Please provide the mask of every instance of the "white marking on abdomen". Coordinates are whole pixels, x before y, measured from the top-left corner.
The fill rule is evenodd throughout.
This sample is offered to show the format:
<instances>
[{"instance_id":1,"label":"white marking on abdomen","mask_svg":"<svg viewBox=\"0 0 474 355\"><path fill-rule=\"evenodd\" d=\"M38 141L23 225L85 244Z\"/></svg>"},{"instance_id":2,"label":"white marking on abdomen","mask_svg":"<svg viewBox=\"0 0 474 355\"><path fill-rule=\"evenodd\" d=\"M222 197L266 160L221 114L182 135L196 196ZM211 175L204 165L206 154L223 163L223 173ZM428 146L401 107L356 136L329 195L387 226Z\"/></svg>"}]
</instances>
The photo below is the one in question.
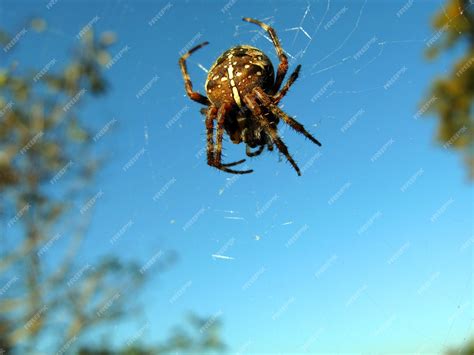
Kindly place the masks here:
<instances>
[{"instance_id":1,"label":"white marking on abdomen","mask_svg":"<svg viewBox=\"0 0 474 355\"><path fill-rule=\"evenodd\" d=\"M232 90L232 92L234 100L239 107L241 107L241 101L239 93L237 88L233 79L234 77L233 73L233 69L234 69L232 65L228 65L230 66L227 68L228 75L229 77ZM230 57L229 60L230 62Z\"/></svg>"},{"instance_id":2,"label":"white marking on abdomen","mask_svg":"<svg viewBox=\"0 0 474 355\"><path fill-rule=\"evenodd\" d=\"M227 69L228 71L229 79L233 79L233 67L231 64Z\"/></svg>"},{"instance_id":3,"label":"white marking on abdomen","mask_svg":"<svg viewBox=\"0 0 474 355\"><path fill-rule=\"evenodd\" d=\"M233 96L235 101L240 108L241 106L241 102L239 93L237 88L235 86L233 87L232 88Z\"/></svg>"}]
</instances>

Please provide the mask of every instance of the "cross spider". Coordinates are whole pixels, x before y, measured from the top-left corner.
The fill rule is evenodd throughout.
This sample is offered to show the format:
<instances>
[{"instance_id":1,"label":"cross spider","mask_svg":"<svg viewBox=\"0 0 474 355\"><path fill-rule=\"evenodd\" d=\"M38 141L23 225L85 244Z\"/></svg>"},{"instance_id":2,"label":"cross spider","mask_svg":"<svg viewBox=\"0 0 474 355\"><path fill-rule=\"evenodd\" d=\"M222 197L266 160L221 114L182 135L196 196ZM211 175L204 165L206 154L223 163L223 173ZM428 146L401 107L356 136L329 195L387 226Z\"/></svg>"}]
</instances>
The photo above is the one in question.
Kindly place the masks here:
<instances>
[{"instance_id":1,"label":"cross spider","mask_svg":"<svg viewBox=\"0 0 474 355\"><path fill-rule=\"evenodd\" d=\"M278 104L298 77L301 65L298 65L284 86L280 89L288 68L288 62L274 29L263 22L250 18L243 18L244 21L256 24L267 32L273 43L280 61L275 80L273 66L269 58L260 50L252 46L242 45L231 48L223 53L215 62L209 70L205 86L208 98L193 90L192 84L187 70L186 59L194 52L210 42L205 42L194 47L180 58L179 63L185 83L186 92L190 99L207 106L200 111L206 115L205 121L207 132L207 160L209 165L228 173L241 174L250 173L254 170L235 170L230 167L243 163L245 159L230 163L222 163L222 144L224 129L234 144L246 143L246 155L252 157L261 154L265 147L272 152L274 144L286 157L298 174L301 175L300 169L289 153L287 147L278 135L277 126L280 118L291 127L304 135L317 145L322 146L302 125L279 108ZM216 144L214 144L214 120L217 120ZM254 151L250 148L259 147Z\"/></svg>"}]
</instances>

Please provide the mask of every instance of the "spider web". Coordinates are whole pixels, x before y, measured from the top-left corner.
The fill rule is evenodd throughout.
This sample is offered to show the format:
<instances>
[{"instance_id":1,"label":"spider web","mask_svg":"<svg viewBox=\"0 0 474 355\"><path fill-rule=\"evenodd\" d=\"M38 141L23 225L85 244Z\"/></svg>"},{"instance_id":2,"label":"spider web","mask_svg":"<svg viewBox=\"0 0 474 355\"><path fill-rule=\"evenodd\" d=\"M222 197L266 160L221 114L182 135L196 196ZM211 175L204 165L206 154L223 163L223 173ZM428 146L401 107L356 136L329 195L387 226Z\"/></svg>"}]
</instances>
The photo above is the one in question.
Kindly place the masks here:
<instances>
[{"instance_id":1,"label":"spider web","mask_svg":"<svg viewBox=\"0 0 474 355\"><path fill-rule=\"evenodd\" d=\"M350 3L350 10L356 13L355 17L343 18L339 20L345 28L345 35L336 39L329 50L324 52L318 51L318 43L321 37L328 35L323 28L340 7L340 3L330 0L323 1L307 1L301 9L301 16L286 20L286 26L282 26L277 21L280 17L278 11L278 3L273 2L272 10L268 10L259 19L267 23L273 24L282 40L283 49L289 58L290 67L303 62L309 71L299 80L313 80L321 74L327 74L337 77L345 75L342 69L349 70L353 75L355 84L348 88L338 86L328 91L323 98L328 99L336 95L342 99L349 96L365 94L376 95L384 91L385 82L381 80L379 84L367 87L364 78L371 76L370 69L374 64L383 61L389 49L396 49L400 52L411 50L417 45L425 43L428 39L415 34L410 38L385 38L378 36L372 47L361 60L356 60L351 52L347 53L346 49L357 34L364 22L370 20L365 17L368 0ZM275 213L264 225L259 225L249 213L232 208L226 209L211 209L214 217L224 219L229 223L229 229L244 225L256 225L252 234L244 236L251 239L251 243L261 243L272 238L274 234L292 226L297 216L288 215L282 216ZM226 14L227 20L225 24L236 23L234 37L241 39L257 35L271 45L271 40L264 31L240 22L240 17L234 17L231 10ZM242 183L241 176L225 176L221 185L216 190L216 195L222 198L229 194L234 184ZM208 256L217 262L232 263L239 260L239 256L234 254L231 250L221 250ZM389 308L378 301L369 290L367 294L375 309L389 321L388 326L392 323L392 314ZM324 126L326 121L333 121L337 118L327 113L312 126ZM423 330L412 327L411 331L422 339L421 347L425 339L431 339ZM203 72L207 74L208 68L197 60L190 60L196 66ZM257 211L264 209L267 201L261 199L255 206ZM392 250L398 247L389 241L382 240L386 247ZM214 239L218 245L225 244L225 237L218 236ZM447 345L453 324L450 325L443 343ZM277 60L273 50L268 50L273 55L272 59ZM463 296L459 296L457 304L461 304ZM439 7L443 8L443 2L438 0ZM280 132L284 136L286 125ZM473 281L468 280L466 287ZM202 145L206 142L203 136ZM330 318L327 313L325 318Z\"/></svg>"},{"instance_id":2,"label":"spider web","mask_svg":"<svg viewBox=\"0 0 474 355\"><path fill-rule=\"evenodd\" d=\"M320 54L318 58L308 57L308 52L313 48L314 44L318 39L318 35L323 25L328 19L330 12L336 4L330 0L326 0L323 7L320 2L308 2L302 12L301 17L294 20L294 26L287 27L277 31L281 37L285 33L295 33L290 41L283 42L283 47L290 60L290 64L296 61L310 63L310 76L314 77L322 73L332 73L337 76L341 67L347 67L351 69L357 83L363 82L360 77L366 75L371 75L367 71L374 63L382 60L388 48L396 48L400 51L409 50L415 45L426 43L430 37L420 37L416 35L412 38L402 38L398 39L386 38L377 38L374 44L374 52L370 56L364 55L363 61L356 61L353 55L343 55L345 48L359 29L364 18L365 10L369 0L358 3L354 2L351 7L359 6L357 17L345 22L354 21L351 25L347 26L347 34L338 43L334 43L332 50L326 53ZM324 98L329 98L335 95L341 96L358 95L367 93L374 94L384 91L384 81L378 85L369 87L360 84L350 89L340 88L329 91ZM274 229L293 223L291 220L280 225L272 224L269 229L261 233L256 234L256 240L260 240L262 235L267 238ZM392 319L389 311L369 294L369 298L376 308L388 318ZM449 326L443 341L443 346L449 346L448 340L454 323L453 321ZM415 329L410 329L422 339L429 338L422 329ZM443 9L445 15L451 22L442 1L438 0L439 8ZM236 25L236 37L245 25ZM464 291L457 302L460 306L466 293ZM472 279L468 279L466 284L466 292L471 284ZM265 34L261 35L271 44L271 39ZM394 249L396 246L384 241L389 248ZM266 23L275 17L271 16L263 19ZM418 351L423 351L424 343L423 341ZM256 29L251 32L262 33ZM465 16L461 12L460 16ZM460 33L460 29L455 29ZM319 125L321 121L314 125Z\"/></svg>"},{"instance_id":3,"label":"spider web","mask_svg":"<svg viewBox=\"0 0 474 355\"><path fill-rule=\"evenodd\" d=\"M328 99L336 95L342 100L350 96L369 93L376 94L384 91L384 82L370 87L364 85L364 78L371 75L369 70L373 64L383 60L389 49L410 50L414 45L426 42L429 38L420 38L415 34L410 38L377 38L369 54L363 56L362 60L356 61L349 50L350 55L345 51L367 19L365 15L369 4L368 0L350 3L350 8L356 15L349 18L341 18L335 26L344 25L344 36L337 38L328 51L323 52L318 49L318 44L327 33L323 29L342 5L338 2L331 0L323 1L308 1L301 6L300 15L290 19L286 18L284 27L278 22L282 16L278 11L278 2L272 2L272 9L262 15L261 20L265 22L273 22L290 62L290 68L301 62L307 69L299 80L315 82L319 75L328 74L336 78L346 74L342 70L349 70L353 75L355 84L350 87L336 87L326 92L321 99ZM252 232L239 235L251 250L272 239L274 235L298 226L298 208L290 208L288 213L269 213L259 220L252 212L240 210L234 207L224 208L215 207L217 201L229 198L233 193L233 186L244 185L246 180L239 176L222 175L220 184L214 188L214 195L207 201L203 202L203 209L215 219L225 220L230 230L252 225ZM127 146L125 160L135 153L137 148L144 147L147 173L141 178L140 184L145 184L150 191L160 191L177 165L167 159L157 162L160 157L153 152L152 144L157 141L159 132L153 130L153 121L159 114L152 113L139 117L128 118L138 121L140 127L139 143L133 138L128 142L120 142ZM271 41L265 32L248 24L241 24L240 17L234 16L231 9L225 16L224 24L230 26L236 22L234 37L242 42L250 36L257 39L256 44L261 45L263 41L272 50ZM228 241L227 236L211 233L204 237L213 239L217 247L206 256L215 263L233 263L244 259L244 255L238 254L231 248L223 248ZM103 3L103 10L119 18L119 23L126 23L128 18L134 14L134 4L130 1L119 1L110 3ZM282 203L277 199L263 197L258 192L252 191L255 201L255 212L264 211L272 203ZM339 118L327 113L310 125L323 129ZM367 291L374 308L390 320L392 312ZM137 72L147 71L152 72L159 68L145 68L139 59L129 74L132 82L136 83ZM197 68L206 75L209 69L198 59L190 58L188 65ZM162 92L156 107L174 102L175 97L165 92ZM57 28L51 28L58 38L67 41L75 35ZM198 153L199 159L194 160L194 167L205 164L205 154ZM138 216L142 213L143 206L133 206L133 215ZM177 210L176 215L169 223L174 224L183 219ZM450 325L443 343L448 344L453 324ZM205 138L204 133L196 146L205 147ZM398 246L384 240L385 246L395 250ZM144 96L142 101L147 102L153 100L151 94ZM282 126L280 132L283 137L288 130L287 126ZM422 330L412 329L415 333L426 338ZM217 23L208 23L206 29L218 27ZM289 169L288 165L279 163L280 169ZM317 222L311 222L310 228L317 229ZM105 106L106 112L113 112L113 107ZM163 243L164 249L169 241L165 236ZM274 52L269 49L273 60L277 59ZM438 0L439 7L444 9L442 0ZM293 154L298 155L298 147L294 147ZM458 297L457 305L462 303L462 296ZM198 182L197 189L200 189L204 182ZM186 145L186 149L192 150L194 146ZM279 171L276 171L273 177L278 177ZM230 145L227 137L227 142L224 146ZM326 313L325 318L331 318Z\"/></svg>"}]
</instances>

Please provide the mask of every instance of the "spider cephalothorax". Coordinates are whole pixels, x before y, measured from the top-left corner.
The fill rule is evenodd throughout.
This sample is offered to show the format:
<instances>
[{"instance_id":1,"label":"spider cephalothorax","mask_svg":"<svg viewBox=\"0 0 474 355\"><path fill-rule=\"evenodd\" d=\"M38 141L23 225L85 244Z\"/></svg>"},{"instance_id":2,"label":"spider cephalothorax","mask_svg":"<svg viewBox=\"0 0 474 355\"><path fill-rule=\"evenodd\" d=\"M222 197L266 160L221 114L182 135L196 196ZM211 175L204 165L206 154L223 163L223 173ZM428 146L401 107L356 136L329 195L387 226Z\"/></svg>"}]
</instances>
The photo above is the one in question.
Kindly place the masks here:
<instances>
[{"instance_id":1,"label":"spider cephalothorax","mask_svg":"<svg viewBox=\"0 0 474 355\"><path fill-rule=\"evenodd\" d=\"M193 48L181 57L179 61L184 79L187 93L191 99L207 106L203 111L206 116L207 142L207 156L208 164L226 172L240 174L249 173L254 170L235 170L230 167L243 163L245 159L236 162L222 164L222 142L224 129L235 145L242 142L246 144L246 155L252 157L260 154L266 146L271 151L275 144L280 152L285 155L296 171L301 176L300 170L288 151L286 146L278 135L277 126L280 118L297 131L303 134L317 145L321 145L301 124L281 110L278 105L298 76L301 67L299 64L284 86L279 90L288 69L288 62L273 28L257 20L244 17L244 21L255 23L267 31L275 47L280 61L275 78L273 66L269 58L261 51L255 47L244 45L234 47L224 52L215 62L209 70L205 86L207 97L193 91L192 84L187 72L186 59L196 50L209 43L205 42ZM216 143L214 143L214 121L217 121ZM250 149L259 147L255 152Z\"/></svg>"}]
</instances>

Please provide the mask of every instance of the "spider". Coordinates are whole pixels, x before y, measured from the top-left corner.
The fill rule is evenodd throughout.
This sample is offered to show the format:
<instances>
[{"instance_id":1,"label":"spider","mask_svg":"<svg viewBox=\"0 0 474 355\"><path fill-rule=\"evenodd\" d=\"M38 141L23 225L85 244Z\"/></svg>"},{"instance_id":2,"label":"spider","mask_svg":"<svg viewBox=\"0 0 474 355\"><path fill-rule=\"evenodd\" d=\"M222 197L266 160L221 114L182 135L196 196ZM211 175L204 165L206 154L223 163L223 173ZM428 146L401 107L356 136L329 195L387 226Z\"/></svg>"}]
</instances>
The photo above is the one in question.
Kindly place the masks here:
<instances>
[{"instance_id":1,"label":"spider","mask_svg":"<svg viewBox=\"0 0 474 355\"><path fill-rule=\"evenodd\" d=\"M210 43L203 42L191 49L179 59L180 68L184 79L186 92L190 99L207 106L200 111L206 116L205 122L207 133L207 164L228 173L245 174L253 172L253 170L235 170L231 167L241 164L245 159L229 163L222 163L222 145L224 129L234 144L246 143L246 156L253 157L261 154L265 147L272 152L274 144L288 160L299 175L301 175L300 169L288 151L287 147L278 134L277 127L280 119L319 146L322 144L316 139L298 122L283 111L278 105L298 77L302 65L298 65L282 88L282 82L288 70L288 61L274 29L261 21L250 18L242 18L247 22L256 24L266 31L272 41L279 59L279 63L275 79L273 65L268 57L260 49L246 45L241 45L231 48L220 55L209 70L205 86L207 97L193 90L192 83L187 70L186 60L192 53ZM216 142L214 143L214 121L217 122Z\"/></svg>"}]
</instances>

